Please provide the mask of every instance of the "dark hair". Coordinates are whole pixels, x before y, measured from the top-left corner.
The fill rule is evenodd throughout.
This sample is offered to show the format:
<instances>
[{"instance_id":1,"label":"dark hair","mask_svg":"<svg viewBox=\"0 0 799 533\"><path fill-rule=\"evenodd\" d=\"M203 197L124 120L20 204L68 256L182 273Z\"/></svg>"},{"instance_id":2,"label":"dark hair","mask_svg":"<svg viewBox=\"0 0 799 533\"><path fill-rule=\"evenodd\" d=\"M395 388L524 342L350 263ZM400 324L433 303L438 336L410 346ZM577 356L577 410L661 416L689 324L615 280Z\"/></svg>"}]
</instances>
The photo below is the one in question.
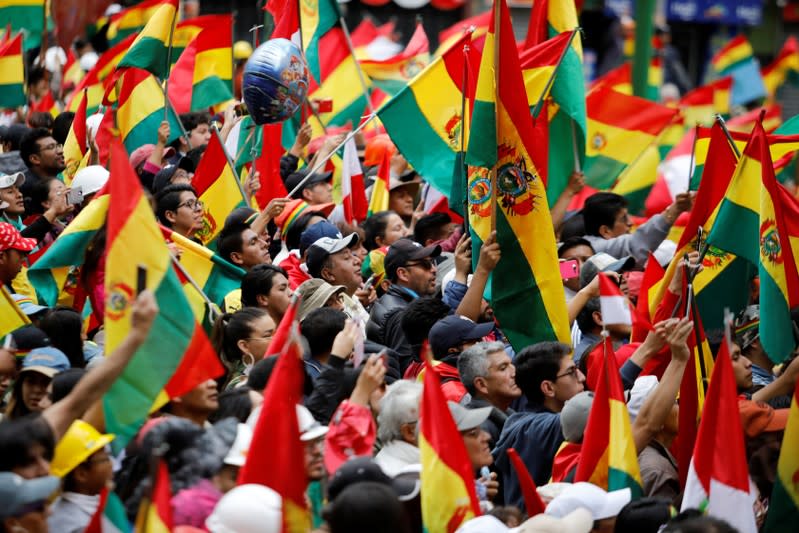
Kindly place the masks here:
<instances>
[{"instance_id":1,"label":"dark hair","mask_svg":"<svg viewBox=\"0 0 799 533\"><path fill-rule=\"evenodd\" d=\"M237 344L239 340L249 337L252 332L252 322L268 314L265 310L257 307L245 307L236 312L223 314L215 321L211 336L213 345L225 366L232 371L243 355Z\"/></svg>"},{"instance_id":2,"label":"dark hair","mask_svg":"<svg viewBox=\"0 0 799 533\"><path fill-rule=\"evenodd\" d=\"M48 460L52 460L55 448L55 436L48 422L37 413L12 420L6 419L0 422L0 471L4 472L27 466L35 460L30 454L33 445L40 444L44 449L44 457Z\"/></svg>"},{"instance_id":3,"label":"dark hair","mask_svg":"<svg viewBox=\"0 0 799 533\"><path fill-rule=\"evenodd\" d=\"M43 66L39 65L34 65L28 69L27 76L27 86L29 87L33 86L37 84L41 81L47 79L47 71Z\"/></svg>"},{"instance_id":4,"label":"dark hair","mask_svg":"<svg viewBox=\"0 0 799 533\"><path fill-rule=\"evenodd\" d=\"M242 423L246 422L253 408L254 407L248 393L252 390L249 386L241 386L226 390L219 395L218 400L218 409L208 417L209 422L214 423L225 418L231 417L235 418Z\"/></svg>"},{"instance_id":5,"label":"dark hair","mask_svg":"<svg viewBox=\"0 0 799 533\"><path fill-rule=\"evenodd\" d=\"M377 237L384 238L388 223L388 219L390 215L395 214L393 211L381 211L370 216L363 222L362 226L365 233L364 240L364 247L370 251L379 248L379 246L376 241Z\"/></svg>"},{"instance_id":6,"label":"dark hair","mask_svg":"<svg viewBox=\"0 0 799 533\"><path fill-rule=\"evenodd\" d=\"M413 353L417 353L424 342L428 337L430 331L434 324L450 314L451 308L439 298L430 296L425 296L414 300L402 311L401 322L401 327L407 341L413 349Z\"/></svg>"},{"instance_id":7,"label":"dark hair","mask_svg":"<svg viewBox=\"0 0 799 533\"><path fill-rule=\"evenodd\" d=\"M24 373L20 373L14 382L12 388L5 411L5 418L9 420L17 420L25 416L33 413L25 404L22 397L22 388L25 380L30 378L34 372L26 372Z\"/></svg>"},{"instance_id":8,"label":"dark hair","mask_svg":"<svg viewBox=\"0 0 799 533\"><path fill-rule=\"evenodd\" d=\"M564 241L569 239L572 237L580 237L586 234L583 214L580 212L570 217L562 223L560 230L560 239Z\"/></svg>"},{"instance_id":9,"label":"dark hair","mask_svg":"<svg viewBox=\"0 0 799 533\"><path fill-rule=\"evenodd\" d=\"M558 257L561 258L565 255L566 252L578 246L586 246L591 249L593 255L593 248L589 241L582 237L570 237L564 240L559 246L557 250Z\"/></svg>"},{"instance_id":10,"label":"dark hair","mask_svg":"<svg viewBox=\"0 0 799 533\"><path fill-rule=\"evenodd\" d=\"M414 233L414 240L424 246L427 240L439 241L443 238L442 234L446 226L452 222L451 217L446 213L436 212L424 216L416 222Z\"/></svg>"},{"instance_id":11,"label":"dark hair","mask_svg":"<svg viewBox=\"0 0 799 533\"><path fill-rule=\"evenodd\" d=\"M20 157L28 168L31 168L30 158L31 156L39 153L38 141L45 138L52 136L51 132L44 128L34 128L25 133L20 142Z\"/></svg>"},{"instance_id":12,"label":"dark hair","mask_svg":"<svg viewBox=\"0 0 799 533\"><path fill-rule=\"evenodd\" d=\"M179 118L186 132L190 134L192 130L193 130L202 124L206 124L210 125L211 121L211 117L209 113L205 111L198 111L196 112L192 112L180 114Z\"/></svg>"},{"instance_id":13,"label":"dark hair","mask_svg":"<svg viewBox=\"0 0 799 533\"><path fill-rule=\"evenodd\" d=\"M301 235L305 229L307 229L309 223L312 218L317 216L327 219L324 213L320 211L310 211L302 214L293 222L286 232L283 238L287 248L290 250L299 249Z\"/></svg>"},{"instance_id":14,"label":"dark hair","mask_svg":"<svg viewBox=\"0 0 799 533\"><path fill-rule=\"evenodd\" d=\"M575 319L579 329L584 335L591 332L598 327L593 318L593 313L601 310L599 297L593 297L588 300L580 311Z\"/></svg>"},{"instance_id":15,"label":"dark hair","mask_svg":"<svg viewBox=\"0 0 799 533\"><path fill-rule=\"evenodd\" d=\"M261 359L253 366L247 378L247 384L251 389L262 393L266 386L279 356L275 355Z\"/></svg>"},{"instance_id":16,"label":"dark hair","mask_svg":"<svg viewBox=\"0 0 799 533\"><path fill-rule=\"evenodd\" d=\"M69 307L59 306L48 311L40 321L38 326L49 336L52 345L64 352L73 368L85 368L85 358L83 353L82 326L82 319L80 313Z\"/></svg>"},{"instance_id":17,"label":"dark hair","mask_svg":"<svg viewBox=\"0 0 799 533\"><path fill-rule=\"evenodd\" d=\"M191 192L197 195L195 189L191 186L187 184L170 184L160 191L155 197L156 203L156 216L161 224L168 227L172 227L172 224L167 219L165 215L167 211L176 211L180 202L180 195L184 192Z\"/></svg>"},{"instance_id":18,"label":"dark hair","mask_svg":"<svg viewBox=\"0 0 799 533\"><path fill-rule=\"evenodd\" d=\"M599 236L599 231L602 225L612 227L619 211L627 207L628 203L624 197L618 194L610 192L598 192L591 196L586 200L582 211L584 221L585 231L586 235Z\"/></svg>"},{"instance_id":19,"label":"dark hair","mask_svg":"<svg viewBox=\"0 0 799 533\"><path fill-rule=\"evenodd\" d=\"M52 126L52 134L54 139L59 143L63 145L65 142L75 116L75 113L71 111L64 111L57 116L53 121Z\"/></svg>"},{"instance_id":20,"label":"dark hair","mask_svg":"<svg viewBox=\"0 0 799 533\"><path fill-rule=\"evenodd\" d=\"M335 338L344 328L346 323L347 315L339 310L327 307L323 307L315 309L309 313L300 325L301 332L308 342L310 350L310 355L313 357L330 353ZM340 355L349 355L347 354L337 354Z\"/></svg>"},{"instance_id":21,"label":"dark hair","mask_svg":"<svg viewBox=\"0 0 799 533\"><path fill-rule=\"evenodd\" d=\"M86 373L85 368L70 368L55 375L51 384L52 388L51 401L55 403L66 397L83 377Z\"/></svg>"},{"instance_id":22,"label":"dark hair","mask_svg":"<svg viewBox=\"0 0 799 533\"><path fill-rule=\"evenodd\" d=\"M394 491L386 484L370 481L353 483L340 492L332 503L325 508L323 515L329 526L331 533L372 533L377 530L386 533L409 533L410 529L407 516Z\"/></svg>"},{"instance_id":23,"label":"dark hair","mask_svg":"<svg viewBox=\"0 0 799 533\"><path fill-rule=\"evenodd\" d=\"M28 118L28 123L30 127L35 128L43 128L51 130L53 125L53 119L52 115L48 112L42 111L33 111Z\"/></svg>"},{"instance_id":24,"label":"dark hair","mask_svg":"<svg viewBox=\"0 0 799 533\"><path fill-rule=\"evenodd\" d=\"M198 165L207 147L206 145L201 145L203 146L193 147L187 152L185 157L194 164L195 170Z\"/></svg>"},{"instance_id":25,"label":"dark hair","mask_svg":"<svg viewBox=\"0 0 799 533\"><path fill-rule=\"evenodd\" d=\"M52 178L46 178L36 181L31 188L30 193L30 197L29 208L30 214L42 214L47 210L42 204L49 200L49 195L51 184L55 181L61 181L54 177Z\"/></svg>"},{"instance_id":26,"label":"dark hair","mask_svg":"<svg viewBox=\"0 0 799 533\"><path fill-rule=\"evenodd\" d=\"M255 215L259 212L250 207L241 206L234 209L229 213L224 222L223 231L225 227L241 224L246 224L248 219L253 215Z\"/></svg>"},{"instance_id":27,"label":"dark hair","mask_svg":"<svg viewBox=\"0 0 799 533\"><path fill-rule=\"evenodd\" d=\"M651 497L644 497L630 502L622 508L617 517L614 531L621 533L632 531L643 533L658 533L661 527L671 519L671 504L669 500Z\"/></svg>"},{"instance_id":28,"label":"dark hair","mask_svg":"<svg viewBox=\"0 0 799 533\"><path fill-rule=\"evenodd\" d=\"M246 307L253 307L257 306L257 297L259 294L268 295L274 284L274 278L278 273L288 278L287 272L282 268L278 266L266 264L261 264L253 267L244 277L241 284L241 304Z\"/></svg>"},{"instance_id":29,"label":"dark hair","mask_svg":"<svg viewBox=\"0 0 799 533\"><path fill-rule=\"evenodd\" d=\"M689 509L682 512L670 522L662 531L664 533L737 533L738 530L725 521L715 517L702 514L699 510Z\"/></svg>"},{"instance_id":30,"label":"dark hair","mask_svg":"<svg viewBox=\"0 0 799 533\"><path fill-rule=\"evenodd\" d=\"M561 360L571 352L571 347L563 343L547 341L538 343L524 348L515 356L514 363L516 370L516 382L529 402L538 405L543 404L544 397L540 387L542 382L546 380L554 381L560 368Z\"/></svg>"},{"instance_id":31,"label":"dark hair","mask_svg":"<svg viewBox=\"0 0 799 533\"><path fill-rule=\"evenodd\" d=\"M232 263L231 257L232 253L241 253L244 241L242 235L245 230L250 229L250 226L244 223L233 223L235 224L225 225L220 232L217 238L217 252L219 256Z\"/></svg>"}]
</instances>

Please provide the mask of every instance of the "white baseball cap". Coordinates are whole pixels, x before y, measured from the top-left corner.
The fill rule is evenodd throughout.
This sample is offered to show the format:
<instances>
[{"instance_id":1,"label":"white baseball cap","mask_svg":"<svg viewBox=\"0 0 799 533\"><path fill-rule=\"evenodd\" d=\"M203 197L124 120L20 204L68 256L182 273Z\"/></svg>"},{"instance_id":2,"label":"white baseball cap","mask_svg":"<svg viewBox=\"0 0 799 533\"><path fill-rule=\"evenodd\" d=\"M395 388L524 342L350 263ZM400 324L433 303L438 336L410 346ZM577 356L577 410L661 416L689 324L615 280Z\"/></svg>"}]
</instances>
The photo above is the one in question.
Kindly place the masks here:
<instances>
[{"instance_id":1,"label":"white baseball cap","mask_svg":"<svg viewBox=\"0 0 799 533\"><path fill-rule=\"evenodd\" d=\"M629 488L608 492L591 483L579 482L571 485L549 503L546 509L546 514L558 518L562 518L579 508L584 508L591 512L594 521L615 517L625 505L631 501L631 492Z\"/></svg>"}]
</instances>

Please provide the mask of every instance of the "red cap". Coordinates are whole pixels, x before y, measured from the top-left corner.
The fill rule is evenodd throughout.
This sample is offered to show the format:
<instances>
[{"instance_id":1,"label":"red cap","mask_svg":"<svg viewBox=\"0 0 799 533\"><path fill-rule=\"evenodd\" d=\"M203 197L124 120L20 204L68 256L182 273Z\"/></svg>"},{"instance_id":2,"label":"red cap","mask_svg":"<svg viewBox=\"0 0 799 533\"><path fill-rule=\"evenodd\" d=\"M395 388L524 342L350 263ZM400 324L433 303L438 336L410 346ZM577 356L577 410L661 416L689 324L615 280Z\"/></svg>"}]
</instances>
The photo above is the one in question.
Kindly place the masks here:
<instances>
[{"instance_id":1,"label":"red cap","mask_svg":"<svg viewBox=\"0 0 799 533\"><path fill-rule=\"evenodd\" d=\"M26 238L22 237L19 231L12 225L8 223L2 222L0 225L0 251L4 251L10 249L14 249L26 252L29 252L37 246L37 240L32 238Z\"/></svg>"}]
</instances>

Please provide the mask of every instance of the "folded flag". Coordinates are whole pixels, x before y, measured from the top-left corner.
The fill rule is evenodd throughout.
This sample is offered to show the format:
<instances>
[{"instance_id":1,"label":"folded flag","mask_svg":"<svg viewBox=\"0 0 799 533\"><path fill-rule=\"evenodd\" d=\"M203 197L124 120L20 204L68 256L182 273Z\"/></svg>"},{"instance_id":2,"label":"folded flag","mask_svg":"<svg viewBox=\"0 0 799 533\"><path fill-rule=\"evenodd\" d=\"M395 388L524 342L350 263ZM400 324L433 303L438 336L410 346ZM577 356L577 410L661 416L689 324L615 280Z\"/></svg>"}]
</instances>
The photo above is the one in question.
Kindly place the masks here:
<instances>
[{"instance_id":1,"label":"folded flag","mask_svg":"<svg viewBox=\"0 0 799 533\"><path fill-rule=\"evenodd\" d=\"M600 272L598 275L600 279L599 283L600 295L600 302L603 325L632 325L632 321L629 302L618 286L615 281L605 274Z\"/></svg>"},{"instance_id":2,"label":"folded flag","mask_svg":"<svg viewBox=\"0 0 799 533\"><path fill-rule=\"evenodd\" d=\"M770 499L768 513L763 532L768 533L778 533L786 530L789 524L796 524L799 519L799 456L796 452L799 447L799 382L792 394L790 409L782 443L773 490Z\"/></svg>"},{"instance_id":3,"label":"folded flag","mask_svg":"<svg viewBox=\"0 0 799 533\"><path fill-rule=\"evenodd\" d=\"M118 68L131 67L140 68L148 71L160 79L164 79L169 68L167 61L170 40L173 36L178 15L178 0L164 0L135 39L126 54L119 62Z\"/></svg>"},{"instance_id":4,"label":"folded flag","mask_svg":"<svg viewBox=\"0 0 799 533\"><path fill-rule=\"evenodd\" d=\"M0 108L16 108L25 105L27 100L25 94L24 83L25 85L24 63L22 53L22 43L23 35L21 31L14 37L8 39L0 45Z\"/></svg>"},{"instance_id":5,"label":"folded flag","mask_svg":"<svg viewBox=\"0 0 799 533\"><path fill-rule=\"evenodd\" d=\"M63 147L63 153L66 167L63 172L64 182L68 187L71 183L72 179L77 171L87 166L89 151L86 124L87 108L88 98L87 89L84 89L79 105L73 119Z\"/></svg>"},{"instance_id":6,"label":"folded flag","mask_svg":"<svg viewBox=\"0 0 799 533\"><path fill-rule=\"evenodd\" d=\"M707 394L682 502L681 509L704 509L708 514L720 518L742 533L753 533L757 531L753 507L755 496L751 493L743 431L740 419L735 379L726 339L719 350Z\"/></svg>"}]
</instances>

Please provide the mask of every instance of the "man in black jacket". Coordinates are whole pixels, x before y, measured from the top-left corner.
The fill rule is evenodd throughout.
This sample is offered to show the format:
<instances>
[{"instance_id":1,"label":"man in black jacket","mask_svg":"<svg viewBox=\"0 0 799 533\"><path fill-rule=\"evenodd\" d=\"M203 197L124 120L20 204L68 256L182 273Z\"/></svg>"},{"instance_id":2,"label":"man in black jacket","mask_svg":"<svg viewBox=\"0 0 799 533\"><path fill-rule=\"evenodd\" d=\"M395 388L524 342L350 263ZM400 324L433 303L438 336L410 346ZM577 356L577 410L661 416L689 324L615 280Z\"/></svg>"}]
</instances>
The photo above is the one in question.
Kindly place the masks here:
<instances>
[{"instance_id":1,"label":"man in black jacket","mask_svg":"<svg viewBox=\"0 0 799 533\"><path fill-rule=\"evenodd\" d=\"M405 309L409 303L419 297L434 295L437 270L433 259L441 254L441 247L437 245L425 247L407 238L403 238L392 244L387 253L384 262L387 279L391 281L391 285L387 292L376 301L372 308L366 330L368 339L400 352L400 365L403 372L410 361L411 350L404 336L401 325L401 311Z\"/></svg>"}]
</instances>

